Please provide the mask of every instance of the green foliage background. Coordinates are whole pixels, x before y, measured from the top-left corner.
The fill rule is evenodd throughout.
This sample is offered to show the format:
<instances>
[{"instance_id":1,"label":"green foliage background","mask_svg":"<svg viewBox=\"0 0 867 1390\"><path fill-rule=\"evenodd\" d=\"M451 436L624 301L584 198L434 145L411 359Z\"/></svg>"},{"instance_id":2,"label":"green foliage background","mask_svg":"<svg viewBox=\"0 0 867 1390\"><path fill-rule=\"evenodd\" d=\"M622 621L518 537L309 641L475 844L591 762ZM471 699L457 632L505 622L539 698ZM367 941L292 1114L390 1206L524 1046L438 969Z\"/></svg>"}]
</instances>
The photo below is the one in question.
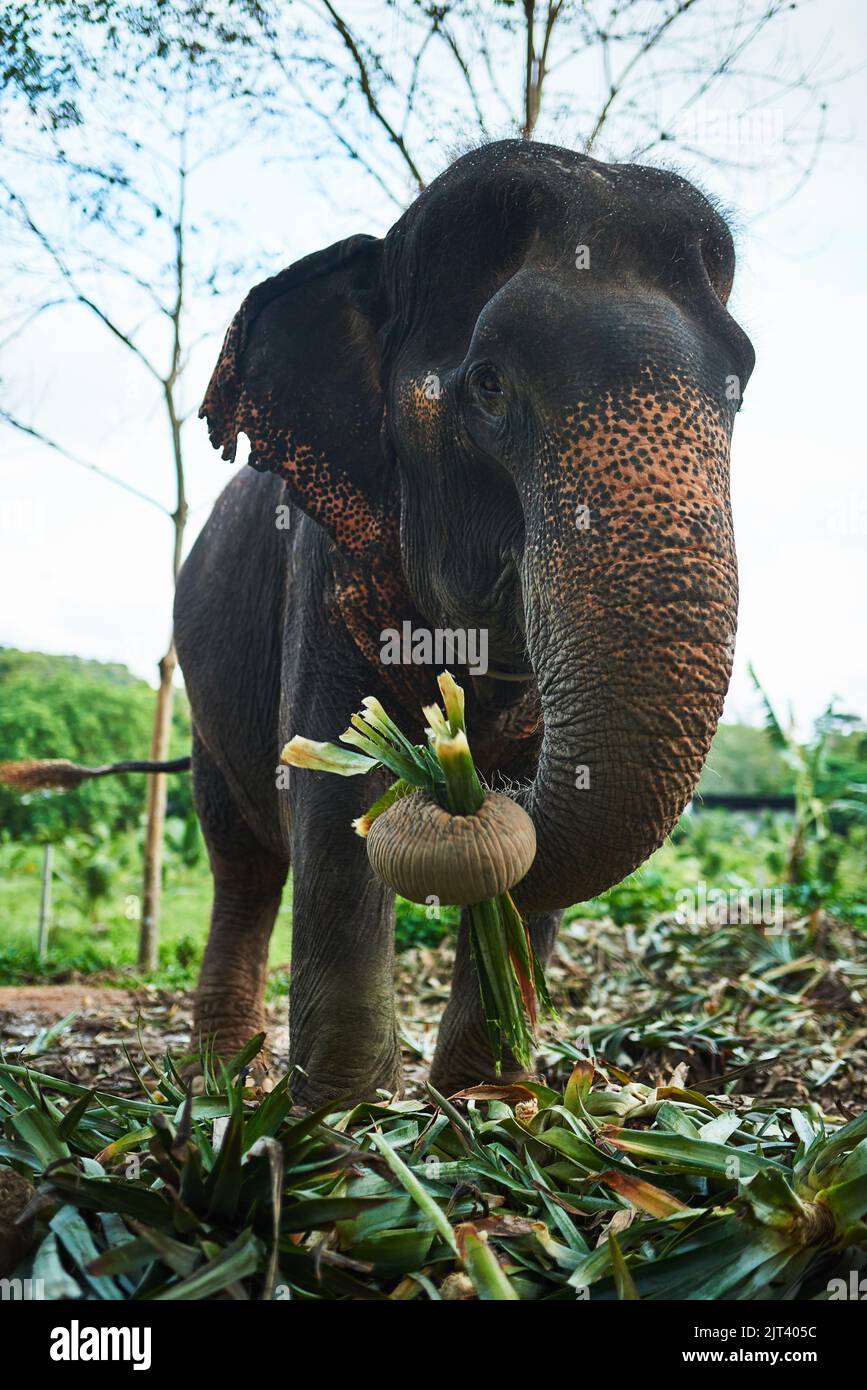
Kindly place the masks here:
<instances>
[{"instance_id":1,"label":"green foliage background","mask_svg":"<svg viewBox=\"0 0 867 1390\"><path fill-rule=\"evenodd\" d=\"M0 760L35 758L66 758L89 765L148 756L154 707L154 690L123 666L75 657L0 648ZM139 774L96 781L67 794L39 793L23 797L0 786L0 833L11 839L45 842L71 832L90 833L100 824L115 832L136 827L145 807L146 779ZM706 793L785 794L793 789L792 773L763 730L744 725L720 726L699 789ZM184 691L176 691L170 757L183 756L190 748L190 714ZM850 736L859 746L838 756L841 789L848 772L852 780L867 780L867 734ZM171 778L168 815L185 819L193 811L189 776Z\"/></svg>"},{"instance_id":2,"label":"green foliage background","mask_svg":"<svg viewBox=\"0 0 867 1390\"><path fill-rule=\"evenodd\" d=\"M92 782L71 793L41 792L22 797L0 787L0 982L9 984L36 978L68 979L70 972L135 975L146 777L131 775ZM121 665L0 648L0 758L65 757L85 764L148 756L155 692ZM685 816L670 838L640 870L591 903L574 905L566 918L609 917L620 926L641 926L675 909L677 891L702 881L724 891L785 883L794 817L768 811L745 816L718 809ZM192 805L190 776L170 777L163 892L163 918L157 983L190 987L196 978L209 922L211 887L206 855ZM867 926L867 820L854 809L829 812L830 835L822 845L810 844L802 883L785 885L786 912L807 913L819 907L851 925ZM793 771L765 729L742 725L720 726L699 788L703 793L784 794L793 792ZM855 728L828 740L816 789L829 801L845 798L848 787L867 785L867 732ZM397 950L433 946L452 932L459 913L451 908L432 918L427 907L397 900ZM54 886L48 956L40 963L35 952L43 842L55 845ZM291 952L291 880L284 895L271 945L272 991L284 991ZM190 716L185 694L177 691L170 755L183 756L190 747Z\"/></svg>"},{"instance_id":3,"label":"green foliage background","mask_svg":"<svg viewBox=\"0 0 867 1390\"><path fill-rule=\"evenodd\" d=\"M66 758L89 765L149 756L155 694L146 682L135 678L124 666L0 647L0 760L35 758ZM132 774L98 780L69 793L34 793L24 797L0 786L0 833L5 838L41 842L58 839L71 832L90 834L101 824L113 832L136 828L145 808L146 777ZM183 756L190 748L190 711L182 690L175 697L170 757ZM168 815L185 819L193 812L189 775L170 779Z\"/></svg>"}]
</instances>

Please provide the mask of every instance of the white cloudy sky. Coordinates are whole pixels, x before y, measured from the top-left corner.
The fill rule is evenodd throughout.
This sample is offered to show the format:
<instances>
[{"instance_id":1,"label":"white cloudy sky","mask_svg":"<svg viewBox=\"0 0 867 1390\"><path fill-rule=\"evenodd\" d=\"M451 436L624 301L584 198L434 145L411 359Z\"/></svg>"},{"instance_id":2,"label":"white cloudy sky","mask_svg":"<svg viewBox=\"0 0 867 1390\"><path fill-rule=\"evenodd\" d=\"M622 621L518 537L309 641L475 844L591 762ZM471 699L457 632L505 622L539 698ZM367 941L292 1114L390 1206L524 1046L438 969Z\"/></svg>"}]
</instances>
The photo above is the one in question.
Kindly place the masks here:
<instances>
[{"instance_id":1,"label":"white cloudy sky","mask_svg":"<svg viewBox=\"0 0 867 1390\"><path fill-rule=\"evenodd\" d=\"M736 426L732 488L741 576L740 628L728 718L751 717L757 708L745 671L751 659L779 706L791 703L803 729L833 696L867 716L864 616L867 539L867 474L861 412L867 390L865 228L867 224L862 70L830 88L832 139L811 179L790 202L768 212L778 126L765 125L764 173L702 179L738 207L739 272L731 308L756 345L758 363ZM0 429L0 644L119 661L150 681L168 639L170 525L158 512L9 429ZM66 307L44 317L0 355L0 373L6 405L78 454L170 504L172 474L160 404L145 373L85 311ZM395 208L345 166L334 184L299 146L290 164L272 161L273 147L251 144L230 159L235 178L230 208L247 252L255 262L249 283L352 231L383 232L395 218ZM863 67L867 55L867 8L857 0L825 0L788 20L802 53L820 52L829 72ZM228 467L208 447L204 426L193 419L187 429L191 544L228 476ZM194 329L227 324L247 284L240 282L222 301L203 307ZM191 404L203 391L217 347L210 341L193 354L188 390ZM5 287L3 321L15 307L15 281ZM204 188L202 216L219 185Z\"/></svg>"}]
</instances>

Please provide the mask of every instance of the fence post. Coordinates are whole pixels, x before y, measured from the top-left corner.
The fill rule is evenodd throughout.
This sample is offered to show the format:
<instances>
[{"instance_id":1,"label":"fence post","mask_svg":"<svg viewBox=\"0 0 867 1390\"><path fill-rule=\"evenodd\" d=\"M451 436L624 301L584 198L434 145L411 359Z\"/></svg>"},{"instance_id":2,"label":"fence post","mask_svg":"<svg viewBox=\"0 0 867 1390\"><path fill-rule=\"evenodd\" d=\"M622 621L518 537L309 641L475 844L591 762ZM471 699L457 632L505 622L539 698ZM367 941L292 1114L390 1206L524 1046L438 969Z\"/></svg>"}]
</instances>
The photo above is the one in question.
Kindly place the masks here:
<instances>
[{"instance_id":1,"label":"fence post","mask_svg":"<svg viewBox=\"0 0 867 1390\"><path fill-rule=\"evenodd\" d=\"M47 950L51 904L52 877L53 871L53 845L47 842L44 848L38 934L38 959L43 960Z\"/></svg>"}]
</instances>

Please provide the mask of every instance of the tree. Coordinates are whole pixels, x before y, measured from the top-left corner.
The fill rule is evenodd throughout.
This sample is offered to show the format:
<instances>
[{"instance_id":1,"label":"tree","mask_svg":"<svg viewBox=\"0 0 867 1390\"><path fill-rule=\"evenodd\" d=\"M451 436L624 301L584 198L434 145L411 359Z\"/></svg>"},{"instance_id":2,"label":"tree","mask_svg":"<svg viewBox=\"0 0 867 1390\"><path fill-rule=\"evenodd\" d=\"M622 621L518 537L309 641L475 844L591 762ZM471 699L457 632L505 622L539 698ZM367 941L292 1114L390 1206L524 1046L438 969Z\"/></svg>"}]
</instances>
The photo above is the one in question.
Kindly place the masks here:
<instances>
[{"instance_id":1,"label":"tree","mask_svg":"<svg viewBox=\"0 0 867 1390\"><path fill-rule=\"evenodd\" d=\"M264 61L273 72L275 93L304 121L305 143L319 160L352 159L398 207L442 167L443 152L502 135L548 139L602 158L645 160L679 158L698 170L713 165L718 174L761 169L783 196L800 186L814 165L826 133L825 89L832 78L817 59L802 64L791 43L791 18L799 0L610 0L389 0L359 21L356 10L338 0L314 0L290 6L264 0L254 17Z\"/></svg>"},{"instance_id":2,"label":"tree","mask_svg":"<svg viewBox=\"0 0 867 1390\"><path fill-rule=\"evenodd\" d=\"M189 509L185 471L185 426L198 403L189 401L186 383L192 348L187 304L195 295L199 327L204 302L237 272L237 263L223 258L197 225L191 203L197 179L253 128L254 120L246 74L238 58L245 45L241 30L225 27L219 14L195 0L180 11L159 2L121 10L105 2L91 8L75 3L29 7L4 6L0 26L9 39L11 102L7 107L0 207L9 235L7 274L29 287L16 306L5 349L58 313L84 313L104 328L107 347L133 357L164 416L175 503L169 510L137 488L119 483L167 513L172 525L171 568L177 579ZM163 773L148 781L140 967L152 971L157 961L163 833L168 789ZM161 660L150 757L166 758L171 724L176 656L172 638ZM75 462L107 475L5 403L0 419Z\"/></svg>"},{"instance_id":3,"label":"tree","mask_svg":"<svg viewBox=\"0 0 867 1390\"><path fill-rule=\"evenodd\" d=\"M123 666L2 648L0 652L0 748L9 760L30 758L35 747L46 758L67 758L97 765L120 759L141 757L153 720L153 691ZM139 777L109 777L63 793L32 793L24 797L0 784L0 823L2 834L13 840L55 842L72 833L90 834L102 823L112 831L134 831L139 825L145 801L145 785ZM173 710L172 755L185 753L189 748L190 722L187 701L180 697ZM190 780L176 777L171 786L170 813L184 821L192 812Z\"/></svg>"}]
</instances>

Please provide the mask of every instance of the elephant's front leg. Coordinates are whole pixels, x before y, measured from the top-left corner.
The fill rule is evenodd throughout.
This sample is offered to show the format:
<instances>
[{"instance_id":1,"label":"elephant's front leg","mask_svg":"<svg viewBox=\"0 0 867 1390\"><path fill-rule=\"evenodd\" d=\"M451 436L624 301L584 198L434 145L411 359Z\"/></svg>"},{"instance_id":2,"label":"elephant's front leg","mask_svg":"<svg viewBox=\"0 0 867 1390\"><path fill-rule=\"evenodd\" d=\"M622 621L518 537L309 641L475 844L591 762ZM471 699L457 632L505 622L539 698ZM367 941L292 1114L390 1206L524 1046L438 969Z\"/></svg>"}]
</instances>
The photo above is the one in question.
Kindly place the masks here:
<instances>
[{"instance_id":1,"label":"elephant's front leg","mask_svg":"<svg viewBox=\"0 0 867 1390\"><path fill-rule=\"evenodd\" d=\"M441 1094L448 1095L481 1082L512 1081L526 1074L508 1049L504 1048L500 1076L496 1078L494 1061L489 1044L476 973L469 942L468 915L465 910L461 915L450 999L441 1023L431 1074L431 1082ZM551 955L562 915L557 912L530 916L529 923L531 936L538 959L544 969Z\"/></svg>"},{"instance_id":2,"label":"elephant's front leg","mask_svg":"<svg viewBox=\"0 0 867 1390\"><path fill-rule=\"evenodd\" d=\"M367 777L350 782L324 774L296 773L297 796L293 806L292 858L294 873L292 964L290 996L290 1066L299 1068L290 1085L295 1100L312 1106L328 1100L356 1100L374 1097L377 1089L396 1090L402 1077L394 998L394 895L373 876L367 860L365 841L354 833L350 822L367 808L380 792Z\"/></svg>"}]
</instances>

